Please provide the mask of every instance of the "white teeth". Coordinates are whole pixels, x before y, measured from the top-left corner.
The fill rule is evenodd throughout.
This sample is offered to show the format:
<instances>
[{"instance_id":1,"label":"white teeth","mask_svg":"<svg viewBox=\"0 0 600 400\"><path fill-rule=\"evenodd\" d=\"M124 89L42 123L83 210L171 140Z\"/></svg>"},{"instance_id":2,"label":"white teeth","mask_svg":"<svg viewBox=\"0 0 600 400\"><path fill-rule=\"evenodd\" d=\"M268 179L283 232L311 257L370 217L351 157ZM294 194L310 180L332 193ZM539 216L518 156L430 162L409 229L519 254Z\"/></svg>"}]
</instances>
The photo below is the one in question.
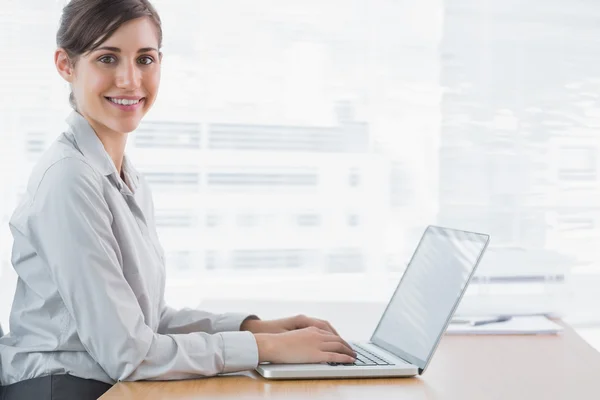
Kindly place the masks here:
<instances>
[{"instance_id":1,"label":"white teeth","mask_svg":"<svg viewBox=\"0 0 600 400\"><path fill-rule=\"evenodd\" d=\"M131 100L121 99L109 98L110 101L117 104L124 105L128 106L138 104L140 100Z\"/></svg>"}]
</instances>

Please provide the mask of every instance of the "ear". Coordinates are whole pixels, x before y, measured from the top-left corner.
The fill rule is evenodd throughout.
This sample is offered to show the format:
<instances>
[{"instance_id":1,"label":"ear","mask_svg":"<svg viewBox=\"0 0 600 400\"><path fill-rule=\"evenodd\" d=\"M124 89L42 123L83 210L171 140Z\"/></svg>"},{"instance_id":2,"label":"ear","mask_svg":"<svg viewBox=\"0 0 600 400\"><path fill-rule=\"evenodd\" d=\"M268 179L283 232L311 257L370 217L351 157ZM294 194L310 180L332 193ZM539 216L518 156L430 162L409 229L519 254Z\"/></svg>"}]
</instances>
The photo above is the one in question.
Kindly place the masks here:
<instances>
[{"instance_id":1,"label":"ear","mask_svg":"<svg viewBox=\"0 0 600 400\"><path fill-rule=\"evenodd\" d=\"M70 59L67 53L63 48L60 48L55 51L54 58L55 65L59 74L60 74L63 79L70 83L73 81L74 73L74 69Z\"/></svg>"}]
</instances>

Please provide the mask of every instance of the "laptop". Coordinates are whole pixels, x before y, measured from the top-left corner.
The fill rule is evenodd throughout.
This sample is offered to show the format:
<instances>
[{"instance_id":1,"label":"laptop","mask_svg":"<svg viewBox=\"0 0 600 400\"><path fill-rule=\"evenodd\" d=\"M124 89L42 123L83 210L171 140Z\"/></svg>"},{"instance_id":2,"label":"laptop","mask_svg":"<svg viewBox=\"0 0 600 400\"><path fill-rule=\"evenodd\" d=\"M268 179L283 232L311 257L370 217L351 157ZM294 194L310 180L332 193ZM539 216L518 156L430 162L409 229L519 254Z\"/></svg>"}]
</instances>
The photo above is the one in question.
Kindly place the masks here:
<instances>
[{"instance_id":1,"label":"laptop","mask_svg":"<svg viewBox=\"0 0 600 400\"><path fill-rule=\"evenodd\" d=\"M349 343L357 353L356 363L350 364L323 363L319 364L280 364L262 363L255 369L259 374L268 379L370 378L375 377L409 377L423 374L430 362L444 333L448 326L489 243L489 235L428 225L397 287L369 341Z\"/></svg>"}]
</instances>

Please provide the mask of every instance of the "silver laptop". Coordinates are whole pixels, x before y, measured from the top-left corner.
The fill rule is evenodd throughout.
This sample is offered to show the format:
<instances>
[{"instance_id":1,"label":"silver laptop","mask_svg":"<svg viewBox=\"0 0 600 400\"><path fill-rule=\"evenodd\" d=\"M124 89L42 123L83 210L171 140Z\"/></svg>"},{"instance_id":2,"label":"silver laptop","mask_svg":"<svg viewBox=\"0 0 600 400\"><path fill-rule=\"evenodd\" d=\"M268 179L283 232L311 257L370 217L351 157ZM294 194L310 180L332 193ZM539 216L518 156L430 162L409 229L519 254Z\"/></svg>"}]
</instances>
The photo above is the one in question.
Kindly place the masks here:
<instances>
[{"instance_id":1,"label":"silver laptop","mask_svg":"<svg viewBox=\"0 0 600 400\"><path fill-rule=\"evenodd\" d=\"M350 343L358 355L354 364L260 364L256 370L265 378L274 379L364 378L379 377L405 377L423 374L431 360L442 336L447 328L487 247L489 240L488 235L433 226L429 226L425 231L406 269L369 342ZM367 288L374 291L378 288Z\"/></svg>"}]
</instances>

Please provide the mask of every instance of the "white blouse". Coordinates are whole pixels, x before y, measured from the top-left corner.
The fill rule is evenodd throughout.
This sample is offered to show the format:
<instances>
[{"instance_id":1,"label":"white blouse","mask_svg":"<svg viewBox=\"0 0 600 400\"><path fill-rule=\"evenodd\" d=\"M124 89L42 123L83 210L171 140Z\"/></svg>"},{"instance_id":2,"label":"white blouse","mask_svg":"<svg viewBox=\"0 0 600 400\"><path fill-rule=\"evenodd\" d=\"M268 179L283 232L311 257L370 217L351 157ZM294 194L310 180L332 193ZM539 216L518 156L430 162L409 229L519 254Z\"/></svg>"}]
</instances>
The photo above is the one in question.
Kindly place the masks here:
<instances>
[{"instance_id":1,"label":"white blouse","mask_svg":"<svg viewBox=\"0 0 600 400\"><path fill-rule=\"evenodd\" d=\"M125 157L123 165L125 183L120 177L113 162L87 120L74 111L67 120L70 128L57 139L36 165L29 180L26 193L10 220L10 227L14 240L12 263L19 277L10 317L10 332L0 339L0 384L5 385L50 374L69 374L112 384L118 381L183 379L251 369L258 365L258 349L253 333L238 330L248 315L228 313L219 315L193 309L174 310L164 303L165 275L164 254L156 233L152 197L148 184Z\"/></svg>"}]
</instances>

